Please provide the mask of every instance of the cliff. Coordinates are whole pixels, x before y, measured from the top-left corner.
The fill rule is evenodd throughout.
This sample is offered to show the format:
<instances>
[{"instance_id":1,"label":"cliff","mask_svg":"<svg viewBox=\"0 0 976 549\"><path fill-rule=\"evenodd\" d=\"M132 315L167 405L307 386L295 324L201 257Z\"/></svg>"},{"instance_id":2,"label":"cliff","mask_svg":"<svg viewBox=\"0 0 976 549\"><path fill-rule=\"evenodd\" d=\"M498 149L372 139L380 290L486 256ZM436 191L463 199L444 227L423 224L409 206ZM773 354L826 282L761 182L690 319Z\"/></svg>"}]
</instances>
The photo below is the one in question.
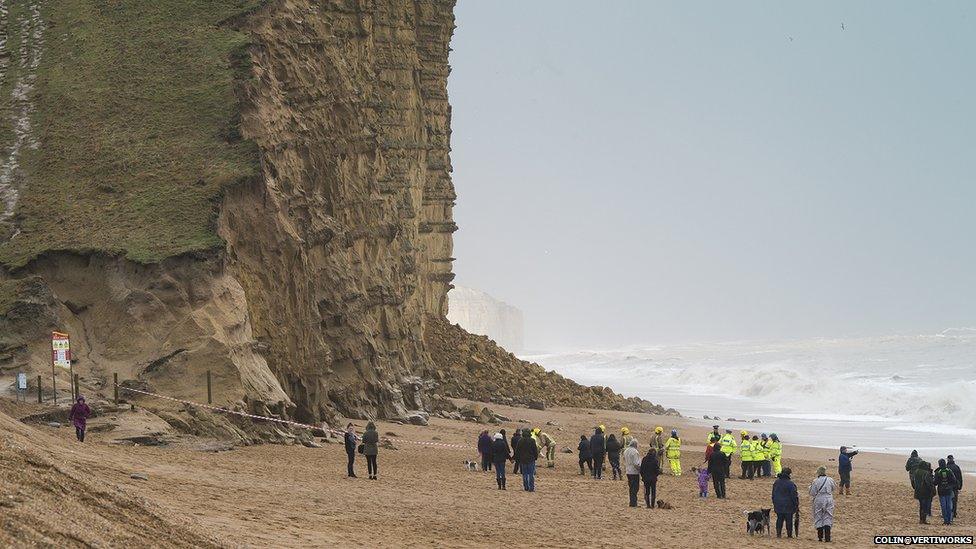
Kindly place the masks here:
<instances>
[{"instance_id":1,"label":"cliff","mask_svg":"<svg viewBox=\"0 0 976 549\"><path fill-rule=\"evenodd\" d=\"M36 0L11 5L0 30L0 97L5 115L0 122L0 374L42 373L49 393L50 330L70 332L74 366L85 392L111 393L112 373L150 390L200 402L206 398L205 372L213 372L215 403L305 421L332 420L336 415L397 417L432 406L431 396L444 382L438 355L431 357L431 331L444 322L451 279L454 190L449 173L450 109L446 94L449 43L454 28L453 1L129 0L114 4L83 0L44 3ZM178 408L163 401L142 399L147 407ZM68 389L66 372L60 372L59 389Z\"/></svg>"},{"instance_id":2,"label":"cliff","mask_svg":"<svg viewBox=\"0 0 976 549\"><path fill-rule=\"evenodd\" d=\"M471 288L456 286L448 294L449 305L447 319L451 323L457 324L470 333L487 336L506 349L513 352L521 352L524 348L524 331L523 316L520 310L485 293Z\"/></svg>"}]
</instances>

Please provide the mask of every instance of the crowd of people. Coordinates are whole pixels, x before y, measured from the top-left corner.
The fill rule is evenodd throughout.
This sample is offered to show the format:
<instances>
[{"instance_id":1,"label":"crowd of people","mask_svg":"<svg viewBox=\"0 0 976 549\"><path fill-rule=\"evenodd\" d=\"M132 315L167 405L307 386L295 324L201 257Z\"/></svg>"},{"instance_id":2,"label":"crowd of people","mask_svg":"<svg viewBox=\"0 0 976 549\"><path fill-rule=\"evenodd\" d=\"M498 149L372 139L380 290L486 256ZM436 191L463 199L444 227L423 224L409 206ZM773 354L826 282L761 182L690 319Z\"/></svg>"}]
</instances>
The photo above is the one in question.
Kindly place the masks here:
<instances>
[{"instance_id":1,"label":"crowd of people","mask_svg":"<svg viewBox=\"0 0 976 549\"><path fill-rule=\"evenodd\" d=\"M949 455L944 459L938 459L939 467L933 470L931 463L920 458L917 451L913 450L906 463L905 468L909 476L909 481L913 489L915 498L919 503L919 524L927 524L927 519L932 513L932 500L938 495L944 525L950 525L957 516L958 493L963 488L963 476L960 468L955 462L953 455Z\"/></svg>"},{"instance_id":2,"label":"crowd of people","mask_svg":"<svg viewBox=\"0 0 976 549\"><path fill-rule=\"evenodd\" d=\"M785 528L787 537L794 537L794 515L799 512L799 493L789 467L783 467L783 446L777 434L740 432L738 441L730 428L721 433L716 424L707 436L703 463L690 469L694 473L700 498L707 498L711 486L717 499L725 499L734 455L739 455L741 470L738 479L749 480L776 476L771 491L772 508L776 515L775 528L777 537L781 537ZM663 427L656 426L645 455L641 455L640 444L628 427L622 427L618 436L599 424L591 435L581 434L576 450L580 475L602 480L609 464L611 480L628 479L629 506L638 507L640 487L643 483L643 499L647 508L657 507L657 478L665 472L679 478L682 474L681 455L683 442L675 428L665 437ZM535 492L536 461L545 453L548 468L554 467L555 439L537 429L524 428L516 431L509 442L504 429L491 436L485 430L480 434L478 444L484 470L495 469L498 489L505 490L505 467L508 462L514 462L513 473L521 472L524 491ZM935 470L914 451L906 466L919 504L920 522L924 524L931 513L931 500L938 494L945 524L950 524L956 515L955 505L962 485L961 471L951 455L940 461ZM850 495L853 460L859 451L842 446L837 457L838 482L829 476L825 466L819 467L808 488L812 510L812 519L819 541L830 543L834 519L835 495Z\"/></svg>"}]
</instances>

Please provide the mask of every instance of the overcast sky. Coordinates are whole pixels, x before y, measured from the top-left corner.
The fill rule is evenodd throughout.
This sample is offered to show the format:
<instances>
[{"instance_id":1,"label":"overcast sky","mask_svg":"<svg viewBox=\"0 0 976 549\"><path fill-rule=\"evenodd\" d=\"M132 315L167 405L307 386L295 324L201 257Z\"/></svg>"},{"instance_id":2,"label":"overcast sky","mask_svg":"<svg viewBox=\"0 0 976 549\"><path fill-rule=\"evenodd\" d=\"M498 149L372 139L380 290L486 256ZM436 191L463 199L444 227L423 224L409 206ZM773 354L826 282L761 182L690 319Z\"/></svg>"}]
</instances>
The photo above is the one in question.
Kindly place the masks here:
<instances>
[{"instance_id":1,"label":"overcast sky","mask_svg":"<svg viewBox=\"0 0 976 549\"><path fill-rule=\"evenodd\" d=\"M453 167L457 194L455 246L457 284L481 289L524 310L528 348L549 350L661 343L929 332L976 322L976 1L778 2L712 2L461 0L457 5L449 90L453 111Z\"/></svg>"}]
</instances>

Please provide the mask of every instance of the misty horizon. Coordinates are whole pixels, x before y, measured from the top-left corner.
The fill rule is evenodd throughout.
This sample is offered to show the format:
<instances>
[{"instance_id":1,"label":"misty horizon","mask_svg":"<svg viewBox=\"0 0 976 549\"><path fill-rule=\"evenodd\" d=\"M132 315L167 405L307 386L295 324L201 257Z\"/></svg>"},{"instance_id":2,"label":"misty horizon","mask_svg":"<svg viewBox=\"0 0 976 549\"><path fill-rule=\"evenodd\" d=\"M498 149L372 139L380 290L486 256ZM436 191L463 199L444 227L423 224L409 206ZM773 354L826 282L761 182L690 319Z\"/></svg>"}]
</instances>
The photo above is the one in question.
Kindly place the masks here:
<instances>
[{"instance_id":1,"label":"misty horizon","mask_svg":"<svg viewBox=\"0 0 976 549\"><path fill-rule=\"evenodd\" d=\"M976 137L976 77L971 56L976 40L969 28L976 15L976 5L955 1L925 6L906 2L798 5L700 3L689 6L623 1L595 11L578 2L458 2L449 84L453 113L452 159L456 189L455 283L483 291L524 311L528 351L731 341L762 341L939 333L946 329L974 326L976 260L969 238L976 230L976 156L969 150Z\"/></svg>"}]
</instances>

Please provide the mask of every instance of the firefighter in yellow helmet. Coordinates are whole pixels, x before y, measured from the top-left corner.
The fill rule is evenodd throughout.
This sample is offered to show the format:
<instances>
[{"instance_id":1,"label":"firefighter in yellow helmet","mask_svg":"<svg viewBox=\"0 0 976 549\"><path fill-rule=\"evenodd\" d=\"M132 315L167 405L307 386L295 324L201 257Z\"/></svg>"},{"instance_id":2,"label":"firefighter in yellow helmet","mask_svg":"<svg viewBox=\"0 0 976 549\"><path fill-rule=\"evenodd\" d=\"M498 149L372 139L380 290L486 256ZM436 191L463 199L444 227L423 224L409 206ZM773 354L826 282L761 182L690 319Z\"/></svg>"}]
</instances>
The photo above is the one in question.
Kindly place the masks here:
<instances>
[{"instance_id":1,"label":"firefighter in yellow helmet","mask_svg":"<svg viewBox=\"0 0 976 549\"><path fill-rule=\"evenodd\" d=\"M659 465L659 470L663 468L664 460L664 444L665 440L663 434L663 429L661 426L657 426L651 439L650 446L655 452L657 454Z\"/></svg>"},{"instance_id":2,"label":"firefighter in yellow helmet","mask_svg":"<svg viewBox=\"0 0 976 549\"><path fill-rule=\"evenodd\" d=\"M671 474L674 476L681 476L682 472L680 462L681 450L680 452L681 442L677 430L671 430L671 436L664 442L666 456L668 460L671 470Z\"/></svg>"},{"instance_id":3,"label":"firefighter in yellow helmet","mask_svg":"<svg viewBox=\"0 0 976 549\"><path fill-rule=\"evenodd\" d=\"M739 449L741 461L741 474L740 479L745 479L752 465L752 459L753 461L751 442L747 430L743 430L740 432L741 438Z\"/></svg>"},{"instance_id":4,"label":"firefighter in yellow helmet","mask_svg":"<svg viewBox=\"0 0 976 549\"><path fill-rule=\"evenodd\" d=\"M630 431L628 427L625 426L621 428L621 447L624 449L629 448L630 444L630 441L635 438L630 434Z\"/></svg>"},{"instance_id":5,"label":"firefighter in yellow helmet","mask_svg":"<svg viewBox=\"0 0 976 549\"><path fill-rule=\"evenodd\" d=\"M782 444L775 433L770 433L770 442L769 446L771 463L774 475L778 475L782 470L781 458L782 454Z\"/></svg>"}]
</instances>

